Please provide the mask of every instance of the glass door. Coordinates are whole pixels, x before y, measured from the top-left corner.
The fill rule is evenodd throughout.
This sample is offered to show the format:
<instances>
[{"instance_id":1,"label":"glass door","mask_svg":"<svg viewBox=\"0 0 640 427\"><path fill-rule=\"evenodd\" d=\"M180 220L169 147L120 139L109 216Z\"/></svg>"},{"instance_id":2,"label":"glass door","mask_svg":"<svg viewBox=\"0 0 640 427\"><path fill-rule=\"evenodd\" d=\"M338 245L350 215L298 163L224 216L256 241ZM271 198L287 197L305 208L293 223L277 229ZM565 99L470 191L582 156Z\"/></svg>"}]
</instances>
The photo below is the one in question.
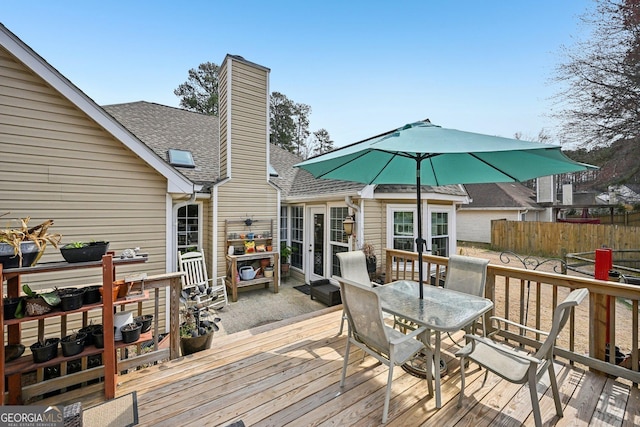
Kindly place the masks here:
<instances>
[{"instance_id":1,"label":"glass door","mask_svg":"<svg viewBox=\"0 0 640 427\"><path fill-rule=\"evenodd\" d=\"M308 231L308 251L306 276L309 281L319 280L325 277L326 265L326 232L325 221L326 215L324 207L314 207L309 209L309 215L311 227Z\"/></svg>"}]
</instances>

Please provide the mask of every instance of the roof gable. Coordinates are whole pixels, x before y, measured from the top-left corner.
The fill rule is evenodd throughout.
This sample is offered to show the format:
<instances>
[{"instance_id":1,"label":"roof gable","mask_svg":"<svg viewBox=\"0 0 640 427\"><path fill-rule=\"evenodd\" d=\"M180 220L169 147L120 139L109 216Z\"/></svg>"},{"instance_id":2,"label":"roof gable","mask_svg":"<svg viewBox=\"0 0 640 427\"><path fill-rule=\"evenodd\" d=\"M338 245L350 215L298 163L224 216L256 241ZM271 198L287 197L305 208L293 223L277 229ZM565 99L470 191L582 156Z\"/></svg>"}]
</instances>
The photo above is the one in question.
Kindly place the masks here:
<instances>
[{"instance_id":1,"label":"roof gable","mask_svg":"<svg viewBox=\"0 0 640 427\"><path fill-rule=\"evenodd\" d=\"M464 186L469 195L472 200L470 204L461 207L464 208L515 208L538 209L542 208L535 202L535 192L521 184L522 183L497 183L467 184Z\"/></svg>"},{"instance_id":2,"label":"roof gable","mask_svg":"<svg viewBox=\"0 0 640 427\"><path fill-rule=\"evenodd\" d=\"M167 191L174 193L191 193L194 185L184 176L179 173L160 158L148 147L136 138L125 128L102 109L91 99L28 46L4 26L0 23L0 45L57 91L109 133L137 155L151 167L167 179Z\"/></svg>"}]
</instances>

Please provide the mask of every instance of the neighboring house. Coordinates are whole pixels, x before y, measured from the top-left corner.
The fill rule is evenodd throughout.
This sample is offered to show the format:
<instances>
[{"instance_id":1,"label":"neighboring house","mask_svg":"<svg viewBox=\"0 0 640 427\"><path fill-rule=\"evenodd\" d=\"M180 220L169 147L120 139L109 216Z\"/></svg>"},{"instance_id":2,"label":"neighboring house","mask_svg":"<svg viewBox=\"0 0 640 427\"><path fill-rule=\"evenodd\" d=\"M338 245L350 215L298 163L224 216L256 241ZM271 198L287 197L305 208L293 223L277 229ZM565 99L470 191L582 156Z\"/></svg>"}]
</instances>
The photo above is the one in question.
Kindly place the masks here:
<instances>
[{"instance_id":1,"label":"neighboring house","mask_svg":"<svg viewBox=\"0 0 640 427\"><path fill-rule=\"evenodd\" d=\"M0 175L0 213L11 212L11 218L31 216L34 221L54 218L54 231L64 234L64 242L93 239L108 240L116 253L137 245L150 255L144 270L151 274L177 270L177 251L197 248L205 250L212 277L226 275L225 219L274 220L280 241L295 248L292 258L293 273L307 281L337 273L335 253L361 247L365 241L374 244L380 264L386 247L414 250L417 225L414 186L373 186L337 181L317 180L293 165L303 160L269 143L269 69L229 54L220 67L220 119L144 101L100 107L2 25L0 29L0 150L3 160L3 171ZM423 223L428 249L445 256L456 251L456 207L468 201L462 186L423 187ZM86 271L73 278L44 276L35 281L43 285L86 283ZM355 236L344 235L342 221L351 214L356 221ZM60 259L59 253L49 247L42 261Z\"/></svg>"},{"instance_id":2,"label":"neighboring house","mask_svg":"<svg viewBox=\"0 0 640 427\"><path fill-rule=\"evenodd\" d=\"M491 243L491 221L502 219L514 221L544 221L547 215L545 208L536 204L536 192L519 183L489 183L487 184L466 184L465 188L471 200L469 204L464 205L459 208L457 214L457 239L461 241Z\"/></svg>"}]
</instances>

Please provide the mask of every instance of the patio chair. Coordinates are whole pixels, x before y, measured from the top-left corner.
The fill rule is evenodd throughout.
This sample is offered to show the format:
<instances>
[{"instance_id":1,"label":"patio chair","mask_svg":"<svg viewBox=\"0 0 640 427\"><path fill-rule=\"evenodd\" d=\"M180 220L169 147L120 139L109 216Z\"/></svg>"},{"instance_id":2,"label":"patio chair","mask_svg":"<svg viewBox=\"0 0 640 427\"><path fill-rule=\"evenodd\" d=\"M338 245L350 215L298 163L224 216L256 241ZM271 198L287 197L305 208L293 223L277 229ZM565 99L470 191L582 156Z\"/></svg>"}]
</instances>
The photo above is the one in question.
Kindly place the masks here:
<instances>
[{"instance_id":1,"label":"patio chair","mask_svg":"<svg viewBox=\"0 0 640 427\"><path fill-rule=\"evenodd\" d=\"M366 265L366 257L363 251L350 251L337 253L340 266L340 277L354 282L364 286L368 286L372 287L378 284L371 282ZM341 335L344 329L344 323L346 319L346 315L343 310L343 315L340 328L338 335Z\"/></svg>"},{"instance_id":2,"label":"patio chair","mask_svg":"<svg viewBox=\"0 0 640 427\"><path fill-rule=\"evenodd\" d=\"M348 336L341 379L339 387L344 388L351 343L389 367L383 413L382 418L382 424L387 422L391 386L393 375L393 370L396 365L400 366L422 350L428 351L423 343L415 338L424 333L426 328L418 328L410 334L406 335L386 325L383 319L381 304L378 294L370 288L349 280L341 279L340 283L342 299L348 322Z\"/></svg>"},{"instance_id":3,"label":"patio chair","mask_svg":"<svg viewBox=\"0 0 640 427\"><path fill-rule=\"evenodd\" d=\"M487 271L487 267L489 263L488 259L456 255L450 255L445 278L444 288L481 297L484 297ZM475 322L464 330L467 333L471 333L475 326ZM486 335L485 321L482 322L483 331L483 335Z\"/></svg>"},{"instance_id":4,"label":"patio chair","mask_svg":"<svg viewBox=\"0 0 640 427\"><path fill-rule=\"evenodd\" d=\"M182 297L185 301L187 307L195 307L201 310L216 309L224 308L228 304L228 300L224 278L213 279L209 279L203 252L188 252L179 255L179 270L185 273L182 277Z\"/></svg>"},{"instance_id":5,"label":"patio chair","mask_svg":"<svg viewBox=\"0 0 640 427\"><path fill-rule=\"evenodd\" d=\"M488 337L483 337L467 334L471 342L455 354L460 357L461 369L461 389L457 407L461 406L464 394L465 378L464 365L467 358L486 368L484 382L490 371L513 383L520 384L528 383L535 423L537 427L542 425L540 410L536 386L541 377L548 372L557 414L561 418L563 414L553 363L553 355L556 338L568 320L572 308L581 303L588 294L586 287L572 291L554 310L552 326L549 332L540 331L499 317L491 317L492 322L498 323L498 329L490 334L492 336L501 331L501 326L514 326L520 330L545 335L546 338L539 348L531 355L523 353L505 345L497 343Z\"/></svg>"}]
</instances>

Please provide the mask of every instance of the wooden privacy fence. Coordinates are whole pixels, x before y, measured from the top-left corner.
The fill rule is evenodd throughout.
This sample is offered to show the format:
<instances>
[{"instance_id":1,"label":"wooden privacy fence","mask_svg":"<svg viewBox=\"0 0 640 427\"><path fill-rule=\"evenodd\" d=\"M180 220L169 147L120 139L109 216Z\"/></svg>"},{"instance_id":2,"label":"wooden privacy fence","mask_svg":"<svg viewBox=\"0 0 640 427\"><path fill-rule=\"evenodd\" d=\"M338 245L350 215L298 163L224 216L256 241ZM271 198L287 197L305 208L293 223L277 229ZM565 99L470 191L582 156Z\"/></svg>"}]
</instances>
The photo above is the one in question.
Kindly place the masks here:
<instances>
[{"instance_id":1,"label":"wooden privacy fence","mask_svg":"<svg viewBox=\"0 0 640 427\"><path fill-rule=\"evenodd\" d=\"M568 323L559 336L555 351L556 355L598 371L630 380L636 384L640 383L639 323L638 310L640 295L640 287L595 279L488 264L485 296L493 301L495 306L490 314L503 317L539 330L549 330L552 323L553 310L572 289L585 288L589 289L589 300L576 308ZM397 280L418 280L418 253L386 249L386 282ZM530 349L539 347L542 337L512 328L501 335L507 340L516 342ZM441 278L446 271L448 258L423 254L425 276ZM610 352L607 358L606 342L613 348L618 346L630 354L621 366L615 363L616 352Z\"/></svg>"},{"instance_id":2,"label":"wooden privacy fence","mask_svg":"<svg viewBox=\"0 0 640 427\"><path fill-rule=\"evenodd\" d=\"M634 227L618 225L582 224L497 220L492 220L491 225L491 245L496 250L506 250L521 254L560 258L569 253L592 251L603 246L618 250L627 249L640 249L640 227Z\"/></svg>"}]
</instances>

